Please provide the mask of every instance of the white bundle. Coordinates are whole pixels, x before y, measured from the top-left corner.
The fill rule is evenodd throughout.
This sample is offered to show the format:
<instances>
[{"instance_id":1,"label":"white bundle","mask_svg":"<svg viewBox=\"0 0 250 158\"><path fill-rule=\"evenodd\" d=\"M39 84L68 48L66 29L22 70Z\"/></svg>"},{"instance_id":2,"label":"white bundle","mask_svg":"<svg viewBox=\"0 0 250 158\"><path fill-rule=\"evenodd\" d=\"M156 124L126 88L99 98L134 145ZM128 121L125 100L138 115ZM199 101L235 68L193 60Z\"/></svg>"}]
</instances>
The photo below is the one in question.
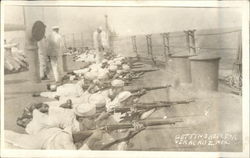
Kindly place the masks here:
<instances>
[{"instance_id":1,"label":"white bundle","mask_svg":"<svg viewBox=\"0 0 250 158\"><path fill-rule=\"evenodd\" d=\"M110 65L108 68L109 70L114 72L115 71L119 68L115 65Z\"/></svg>"},{"instance_id":2,"label":"white bundle","mask_svg":"<svg viewBox=\"0 0 250 158\"><path fill-rule=\"evenodd\" d=\"M94 63L95 62L95 58L93 54L88 54L86 57L85 61L88 62Z\"/></svg>"},{"instance_id":3,"label":"white bundle","mask_svg":"<svg viewBox=\"0 0 250 158\"><path fill-rule=\"evenodd\" d=\"M92 72L99 72L99 71L101 68L101 64L93 64L88 67L90 68Z\"/></svg>"},{"instance_id":4,"label":"white bundle","mask_svg":"<svg viewBox=\"0 0 250 158\"><path fill-rule=\"evenodd\" d=\"M129 65L125 64L123 64L122 67L123 70L127 71L131 70L130 69Z\"/></svg>"},{"instance_id":5,"label":"white bundle","mask_svg":"<svg viewBox=\"0 0 250 158\"><path fill-rule=\"evenodd\" d=\"M92 81L96 79L97 79L98 74L95 72L89 72L85 73L85 76L84 76L87 80L91 80Z\"/></svg>"},{"instance_id":6,"label":"white bundle","mask_svg":"<svg viewBox=\"0 0 250 158\"><path fill-rule=\"evenodd\" d=\"M117 74L121 74L125 71L122 70L117 70Z\"/></svg>"},{"instance_id":7,"label":"white bundle","mask_svg":"<svg viewBox=\"0 0 250 158\"><path fill-rule=\"evenodd\" d=\"M88 68L83 68L85 69L74 70L73 72L76 74L83 74L83 75L87 73L90 69Z\"/></svg>"},{"instance_id":8,"label":"white bundle","mask_svg":"<svg viewBox=\"0 0 250 158\"><path fill-rule=\"evenodd\" d=\"M113 65L114 63L114 61L113 60L109 60L108 63L109 65Z\"/></svg>"},{"instance_id":9,"label":"white bundle","mask_svg":"<svg viewBox=\"0 0 250 158\"><path fill-rule=\"evenodd\" d=\"M79 55L77 60L75 61L85 61L85 60L87 56L86 54L83 54Z\"/></svg>"},{"instance_id":10,"label":"white bundle","mask_svg":"<svg viewBox=\"0 0 250 158\"><path fill-rule=\"evenodd\" d=\"M4 59L5 57L4 64L5 68L10 71L16 71L21 69L22 68L26 68L27 66L27 62L25 57L22 51L21 51L17 49L15 50L14 48L14 51L5 51L5 54Z\"/></svg>"},{"instance_id":11,"label":"white bundle","mask_svg":"<svg viewBox=\"0 0 250 158\"><path fill-rule=\"evenodd\" d=\"M126 58L124 57L120 56L115 58L114 57L114 61L121 61L121 62Z\"/></svg>"},{"instance_id":12,"label":"white bundle","mask_svg":"<svg viewBox=\"0 0 250 158\"><path fill-rule=\"evenodd\" d=\"M98 72L98 77L96 77L100 80L104 80L109 78L108 77L109 71L106 69L100 69Z\"/></svg>"},{"instance_id":13,"label":"white bundle","mask_svg":"<svg viewBox=\"0 0 250 158\"><path fill-rule=\"evenodd\" d=\"M114 65L118 66L122 65L122 62L118 60L114 62Z\"/></svg>"},{"instance_id":14,"label":"white bundle","mask_svg":"<svg viewBox=\"0 0 250 158\"><path fill-rule=\"evenodd\" d=\"M70 82L71 81L73 81L76 77L77 76L71 75L69 77Z\"/></svg>"}]
</instances>

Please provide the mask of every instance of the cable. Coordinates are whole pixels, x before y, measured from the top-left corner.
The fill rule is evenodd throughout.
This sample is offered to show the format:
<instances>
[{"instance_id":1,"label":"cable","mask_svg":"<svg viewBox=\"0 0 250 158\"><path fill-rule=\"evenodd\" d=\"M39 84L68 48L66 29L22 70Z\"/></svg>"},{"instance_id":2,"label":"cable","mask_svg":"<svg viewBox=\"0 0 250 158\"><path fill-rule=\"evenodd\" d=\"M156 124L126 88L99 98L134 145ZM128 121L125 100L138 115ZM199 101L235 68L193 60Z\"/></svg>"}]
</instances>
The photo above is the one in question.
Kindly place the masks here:
<instances>
[{"instance_id":1,"label":"cable","mask_svg":"<svg viewBox=\"0 0 250 158\"><path fill-rule=\"evenodd\" d=\"M207 48L203 47L205 48L201 47L195 47L197 50L197 48L200 49L206 49L219 50L236 50L238 48Z\"/></svg>"},{"instance_id":2,"label":"cable","mask_svg":"<svg viewBox=\"0 0 250 158\"><path fill-rule=\"evenodd\" d=\"M201 34L203 33L197 34L195 35L197 36L208 36L217 35L226 34L238 32L242 31L240 30L234 30L232 31L223 32L213 33L207 33Z\"/></svg>"}]
</instances>

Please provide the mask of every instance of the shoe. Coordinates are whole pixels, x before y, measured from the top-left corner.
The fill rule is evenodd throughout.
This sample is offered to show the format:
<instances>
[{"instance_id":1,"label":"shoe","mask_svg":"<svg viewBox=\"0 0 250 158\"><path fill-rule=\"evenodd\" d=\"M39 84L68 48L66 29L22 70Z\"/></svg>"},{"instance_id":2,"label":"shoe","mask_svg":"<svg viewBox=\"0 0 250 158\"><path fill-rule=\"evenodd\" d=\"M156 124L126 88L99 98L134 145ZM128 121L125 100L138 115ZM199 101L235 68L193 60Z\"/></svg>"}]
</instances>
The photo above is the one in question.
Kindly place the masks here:
<instances>
[{"instance_id":1,"label":"shoe","mask_svg":"<svg viewBox=\"0 0 250 158\"><path fill-rule=\"evenodd\" d=\"M55 96L54 98L59 101L60 97L61 96Z\"/></svg>"},{"instance_id":2,"label":"shoe","mask_svg":"<svg viewBox=\"0 0 250 158\"><path fill-rule=\"evenodd\" d=\"M50 85L51 84L47 84L46 86L47 90L51 91L49 90L51 90Z\"/></svg>"},{"instance_id":3,"label":"shoe","mask_svg":"<svg viewBox=\"0 0 250 158\"><path fill-rule=\"evenodd\" d=\"M50 79L46 76L45 76L40 79L42 80L48 80Z\"/></svg>"},{"instance_id":4,"label":"shoe","mask_svg":"<svg viewBox=\"0 0 250 158\"><path fill-rule=\"evenodd\" d=\"M38 92L34 93L33 92L32 97L39 97L40 95L40 93Z\"/></svg>"}]
</instances>

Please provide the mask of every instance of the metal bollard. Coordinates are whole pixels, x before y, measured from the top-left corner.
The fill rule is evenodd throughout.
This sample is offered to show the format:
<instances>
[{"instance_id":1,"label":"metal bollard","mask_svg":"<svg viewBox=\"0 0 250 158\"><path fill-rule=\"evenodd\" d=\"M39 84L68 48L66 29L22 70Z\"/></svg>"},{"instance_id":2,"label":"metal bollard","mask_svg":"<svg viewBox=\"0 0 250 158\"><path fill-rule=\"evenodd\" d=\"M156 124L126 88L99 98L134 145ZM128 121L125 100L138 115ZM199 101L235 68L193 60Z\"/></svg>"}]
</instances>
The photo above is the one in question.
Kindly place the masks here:
<instances>
[{"instance_id":1,"label":"metal bollard","mask_svg":"<svg viewBox=\"0 0 250 158\"><path fill-rule=\"evenodd\" d=\"M180 83L191 83L192 80L191 79L190 61L189 59L190 55L189 56L187 51L186 53L176 54L172 55L171 58L173 61L173 67L174 71L178 74L176 74L178 79L179 79Z\"/></svg>"},{"instance_id":2,"label":"metal bollard","mask_svg":"<svg viewBox=\"0 0 250 158\"><path fill-rule=\"evenodd\" d=\"M192 80L194 88L197 90L202 91L218 91L218 86L219 66L220 56L213 54L209 54L205 53L197 56L191 57L190 56L191 68Z\"/></svg>"},{"instance_id":3,"label":"metal bollard","mask_svg":"<svg viewBox=\"0 0 250 158\"><path fill-rule=\"evenodd\" d=\"M44 36L46 27L43 22L39 21L36 21L33 25L32 27L28 27L26 31L26 38L25 49L26 51L29 64L29 78L31 82L37 83L41 82L40 75L39 59L38 54L38 47L37 42L41 40Z\"/></svg>"},{"instance_id":4,"label":"metal bollard","mask_svg":"<svg viewBox=\"0 0 250 158\"><path fill-rule=\"evenodd\" d=\"M40 75L40 69L38 53L38 47L36 43L30 44L32 43L28 44L30 46L26 46L25 50L26 50L27 57L29 66L29 72L28 70L29 76L29 80L34 83L39 83L41 82Z\"/></svg>"}]
</instances>

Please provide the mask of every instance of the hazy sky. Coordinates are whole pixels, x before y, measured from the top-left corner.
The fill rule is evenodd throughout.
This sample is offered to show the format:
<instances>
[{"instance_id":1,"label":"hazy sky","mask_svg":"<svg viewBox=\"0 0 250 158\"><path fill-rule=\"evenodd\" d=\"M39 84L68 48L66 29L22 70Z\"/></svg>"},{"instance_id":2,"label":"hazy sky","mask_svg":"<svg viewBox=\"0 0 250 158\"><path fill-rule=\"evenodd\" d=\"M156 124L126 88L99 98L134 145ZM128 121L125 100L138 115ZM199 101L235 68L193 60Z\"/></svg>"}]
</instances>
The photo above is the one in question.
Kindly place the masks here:
<instances>
[{"instance_id":1,"label":"hazy sky","mask_svg":"<svg viewBox=\"0 0 250 158\"><path fill-rule=\"evenodd\" d=\"M46 24L49 31L52 25L59 25L63 34L83 32L89 37L94 29L100 25L104 25L104 16L106 13L109 17L109 23L119 35L127 35L140 34L164 32L181 31L187 29L208 29L230 27L236 27L241 26L241 13L239 9L234 9L230 8L225 9L209 8L178 8L156 7L101 7L49 7L26 7L25 12L27 24L31 24L36 20L43 20ZM23 17L23 11L22 7L5 7L5 23L18 23L22 24L24 22Z\"/></svg>"}]
</instances>

